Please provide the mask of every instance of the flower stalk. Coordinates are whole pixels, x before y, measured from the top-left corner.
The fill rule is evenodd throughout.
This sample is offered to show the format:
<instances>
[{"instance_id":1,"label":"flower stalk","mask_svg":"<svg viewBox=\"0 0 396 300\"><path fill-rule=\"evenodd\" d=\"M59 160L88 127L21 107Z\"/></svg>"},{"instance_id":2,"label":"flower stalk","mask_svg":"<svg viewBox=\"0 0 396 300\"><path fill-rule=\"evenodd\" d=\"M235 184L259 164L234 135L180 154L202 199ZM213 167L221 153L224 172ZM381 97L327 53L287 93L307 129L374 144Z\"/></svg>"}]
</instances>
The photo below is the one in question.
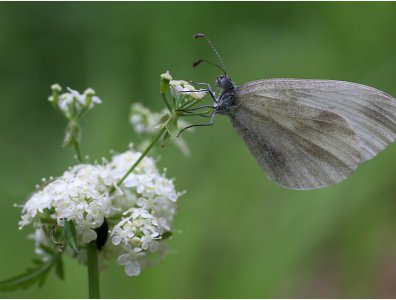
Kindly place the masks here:
<instances>
[{"instance_id":1,"label":"flower stalk","mask_svg":"<svg viewBox=\"0 0 396 300\"><path fill-rule=\"evenodd\" d=\"M89 296L90 299L99 299L100 297L99 275L98 262L98 250L96 245L96 241L93 241L87 244L87 262L88 274ZM83 160L78 141L74 141L74 145L78 161L82 164Z\"/></svg>"},{"instance_id":2,"label":"flower stalk","mask_svg":"<svg viewBox=\"0 0 396 300\"><path fill-rule=\"evenodd\" d=\"M95 241L91 241L87 246L87 262L88 270L89 292L89 298L92 299L98 299L100 298L99 287L99 278L98 261L97 252L98 252Z\"/></svg>"},{"instance_id":3,"label":"flower stalk","mask_svg":"<svg viewBox=\"0 0 396 300\"><path fill-rule=\"evenodd\" d=\"M99 277L98 260L96 241L91 241L87 246L87 263L88 275L89 297L91 299L99 299L100 297ZM77 139L73 139L73 143L76 153L77 158L80 163L83 163L83 160L80 148L79 142Z\"/></svg>"},{"instance_id":4,"label":"flower stalk","mask_svg":"<svg viewBox=\"0 0 396 300\"><path fill-rule=\"evenodd\" d=\"M77 160L81 163L83 162L83 158L82 157L80 148L79 143L78 141L74 141L73 144L76 152Z\"/></svg>"}]
</instances>

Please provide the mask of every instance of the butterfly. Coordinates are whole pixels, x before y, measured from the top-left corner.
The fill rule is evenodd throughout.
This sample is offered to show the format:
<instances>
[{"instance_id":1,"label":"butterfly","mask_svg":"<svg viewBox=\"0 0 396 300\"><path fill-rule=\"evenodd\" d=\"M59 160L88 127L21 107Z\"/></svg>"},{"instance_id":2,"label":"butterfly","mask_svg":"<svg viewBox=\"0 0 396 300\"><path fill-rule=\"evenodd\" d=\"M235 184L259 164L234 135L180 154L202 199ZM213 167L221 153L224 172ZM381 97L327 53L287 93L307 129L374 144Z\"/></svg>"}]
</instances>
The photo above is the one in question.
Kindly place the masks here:
<instances>
[{"instance_id":1,"label":"butterfly","mask_svg":"<svg viewBox=\"0 0 396 300\"><path fill-rule=\"evenodd\" d=\"M203 34L196 34L195 38L205 38L218 56L223 66L216 65L224 72L216 80L216 86L222 90L217 98L208 84L208 89L213 99L211 122L203 125L212 125L216 114L228 116L235 130L242 138L251 152L270 180L286 188L302 190L317 189L340 183L351 175L360 164L374 157L396 139L396 99L381 91L371 87L350 82L330 80L281 79L258 80L236 86L226 72L222 60L208 38ZM199 60L196 65L206 60Z\"/></svg>"}]
</instances>

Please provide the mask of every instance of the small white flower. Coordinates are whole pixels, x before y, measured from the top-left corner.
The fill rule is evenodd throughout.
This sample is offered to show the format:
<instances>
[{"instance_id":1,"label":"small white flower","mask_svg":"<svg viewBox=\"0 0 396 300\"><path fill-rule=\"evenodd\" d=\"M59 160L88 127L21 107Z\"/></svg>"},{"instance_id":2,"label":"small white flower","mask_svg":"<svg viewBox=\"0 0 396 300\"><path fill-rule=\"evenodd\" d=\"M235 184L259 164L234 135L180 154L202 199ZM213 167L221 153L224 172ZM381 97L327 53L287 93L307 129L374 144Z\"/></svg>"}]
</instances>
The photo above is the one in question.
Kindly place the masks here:
<instances>
[{"instance_id":1,"label":"small white flower","mask_svg":"<svg viewBox=\"0 0 396 300\"><path fill-rule=\"evenodd\" d=\"M68 87L67 90L70 92L64 95L70 96L73 100L82 105L85 106L86 102L85 101L85 96L79 93L79 92Z\"/></svg>"},{"instance_id":2,"label":"small white flower","mask_svg":"<svg viewBox=\"0 0 396 300\"><path fill-rule=\"evenodd\" d=\"M145 210L141 208L135 208L134 210L133 208L132 217L134 219L138 219L140 217L144 219L152 219L153 217L152 215Z\"/></svg>"},{"instance_id":3,"label":"small white flower","mask_svg":"<svg viewBox=\"0 0 396 300\"><path fill-rule=\"evenodd\" d=\"M201 99L206 95L206 91L200 91L198 90L188 82L183 80L171 80L170 82L171 92L172 96L176 99L177 99L182 95L186 95L194 99Z\"/></svg>"},{"instance_id":4,"label":"small white flower","mask_svg":"<svg viewBox=\"0 0 396 300\"><path fill-rule=\"evenodd\" d=\"M142 250L141 246L141 242L142 242L140 238L138 237L133 237L130 242L130 247L132 247L133 248L135 252L140 252Z\"/></svg>"},{"instance_id":5,"label":"small white flower","mask_svg":"<svg viewBox=\"0 0 396 300\"><path fill-rule=\"evenodd\" d=\"M95 91L91 88L87 88L84 93L85 99L84 98L85 102L82 104L86 106L88 105L88 97L91 97L91 102L89 107L91 110L94 106L94 104L101 104L102 102L102 101L99 97L95 96Z\"/></svg>"},{"instance_id":6,"label":"small white flower","mask_svg":"<svg viewBox=\"0 0 396 300\"><path fill-rule=\"evenodd\" d=\"M72 94L70 93L64 93L66 94L61 94L59 97L58 107L65 113L69 113L72 110L73 100L74 99Z\"/></svg>"},{"instance_id":7,"label":"small white flower","mask_svg":"<svg viewBox=\"0 0 396 300\"><path fill-rule=\"evenodd\" d=\"M146 250L148 249L151 251L149 252L154 252L158 250L159 246L159 242L154 239L157 238L159 234L156 232L153 233L144 235L141 239L142 243L141 245L142 249Z\"/></svg>"},{"instance_id":8,"label":"small white flower","mask_svg":"<svg viewBox=\"0 0 396 300\"><path fill-rule=\"evenodd\" d=\"M129 240L133 238L135 235L132 224L127 219L125 224L125 222L121 222L121 223L115 226L111 234L112 234L112 242L114 245L118 245L122 242L126 245L128 244Z\"/></svg>"},{"instance_id":9,"label":"small white flower","mask_svg":"<svg viewBox=\"0 0 396 300\"><path fill-rule=\"evenodd\" d=\"M146 255L142 252L138 250L128 247L127 249L126 247L127 252L119 256L117 260L117 263L124 266L125 272L128 276L137 276L140 274L141 270L141 266L139 262L139 259Z\"/></svg>"},{"instance_id":10,"label":"small white flower","mask_svg":"<svg viewBox=\"0 0 396 300\"><path fill-rule=\"evenodd\" d=\"M66 220L75 219L82 219L87 205L87 203L77 203L73 201L70 201L65 208L61 210L58 216L59 219L68 219Z\"/></svg>"},{"instance_id":11,"label":"small white flower","mask_svg":"<svg viewBox=\"0 0 396 300\"><path fill-rule=\"evenodd\" d=\"M88 243L94 240L96 240L97 236L97 234L92 228L93 224L94 226L96 225L94 219L92 215L88 215L86 218L78 219L76 219L76 229L77 233L81 235L84 243Z\"/></svg>"}]
</instances>

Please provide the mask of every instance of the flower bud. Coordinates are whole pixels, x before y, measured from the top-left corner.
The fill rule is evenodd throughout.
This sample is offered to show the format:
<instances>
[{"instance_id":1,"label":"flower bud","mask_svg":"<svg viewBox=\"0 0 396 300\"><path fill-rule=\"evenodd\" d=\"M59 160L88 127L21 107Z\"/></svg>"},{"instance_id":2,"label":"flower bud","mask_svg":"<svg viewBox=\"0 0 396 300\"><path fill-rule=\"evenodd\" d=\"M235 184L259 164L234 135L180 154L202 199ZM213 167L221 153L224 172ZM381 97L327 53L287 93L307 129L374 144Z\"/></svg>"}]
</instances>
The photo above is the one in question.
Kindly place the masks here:
<instances>
[{"instance_id":1,"label":"flower bud","mask_svg":"<svg viewBox=\"0 0 396 300\"><path fill-rule=\"evenodd\" d=\"M54 84L51 86L51 90L54 92L60 93L62 89L62 87L58 84Z\"/></svg>"},{"instance_id":2,"label":"flower bud","mask_svg":"<svg viewBox=\"0 0 396 300\"><path fill-rule=\"evenodd\" d=\"M169 71L168 71L165 73L161 74L160 87L160 93L164 94L168 92L169 88L169 83L172 79L172 77L169 73Z\"/></svg>"},{"instance_id":3,"label":"flower bud","mask_svg":"<svg viewBox=\"0 0 396 300\"><path fill-rule=\"evenodd\" d=\"M56 108L58 108L59 96L60 93L62 89L60 85L58 84L54 84L51 86L52 94L48 99L48 101L52 103Z\"/></svg>"}]
</instances>

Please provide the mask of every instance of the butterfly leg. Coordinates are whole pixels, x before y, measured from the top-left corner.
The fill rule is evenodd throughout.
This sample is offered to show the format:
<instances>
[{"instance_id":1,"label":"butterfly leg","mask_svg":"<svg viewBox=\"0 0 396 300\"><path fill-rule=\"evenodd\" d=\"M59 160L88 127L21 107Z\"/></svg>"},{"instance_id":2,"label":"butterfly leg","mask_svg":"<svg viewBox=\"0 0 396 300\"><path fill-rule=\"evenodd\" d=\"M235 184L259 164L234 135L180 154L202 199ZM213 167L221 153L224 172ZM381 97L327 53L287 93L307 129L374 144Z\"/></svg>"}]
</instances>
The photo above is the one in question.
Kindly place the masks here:
<instances>
[{"instance_id":1,"label":"butterfly leg","mask_svg":"<svg viewBox=\"0 0 396 300\"><path fill-rule=\"evenodd\" d=\"M214 101L216 104L218 101L215 96L214 92L208 89L198 89L200 90L188 91L179 91L179 93L192 93L205 92L209 93L211 97Z\"/></svg>"},{"instance_id":2,"label":"butterfly leg","mask_svg":"<svg viewBox=\"0 0 396 300\"><path fill-rule=\"evenodd\" d=\"M189 109L179 109L175 111L178 112L179 112L181 116L198 116L210 118L214 110L215 112L216 108L210 105L203 105L198 107ZM211 111L203 111L199 112L199 110L204 109L206 108L209 108L213 110Z\"/></svg>"},{"instance_id":3,"label":"butterfly leg","mask_svg":"<svg viewBox=\"0 0 396 300\"><path fill-rule=\"evenodd\" d=\"M192 84L199 85L207 86L206 87L206 89L202 89L195 91L187 91L190 92L208 92L213 100L217 103L219 101L216 98L215 93L212 88L210 84L206 83L202 83L189 80L184 80Z\"/></svg>"},{"instance_id":4,"label":"butterfly leg","mask_svg":"<svg viewBox=\"0 0 396 300\"><path fill-rule=\"evenodd\" d=\"M213 111L210 115L210 121L209 123L199 124L195 124L188 126L184 128L178 133L177 137L179 137L182 132L188 129L193 127L210 126L214 125L214 120L216 112L217 111Z\"/></svg>"},{"instance_id":5,"label":"butterfly leg","mask_svg":"<svg viewBox=\"0 0 396 300\"><path fill-rule=\"evenodd\" d=\"M178 111L183 113L178 115L183 116L198 116L208 118L212 117L211 116L211 114L200 113L186 112L182 111L184 110L180 110Z\"/></svg>"},{"instance_id":6,"label":"butterfly leg","mask_svg":"<svg viewBox=\"0 0 396 300\"><path fill-rule=\"evenodd\" d=\"M208 108L215 109L215 107L211 105L201 105L203 106L199 106L195 108L187 109L185 109L175 110L178 111L189 113L203 108Z\"/></svg>"},{"instance_id":7,"label":"butterfly leg","mask_svg":"<svg viewBox=\"0 0 396 300\"><path fill-rule=\"evenodd\" d=\"M187 82L197 85L201 85L206 86L206 90L211 96L213 100L217 103L218 101L216 98L215 94L210 84L206 83L195 82L190 80Z\"/></svg>"}]
</instances>

